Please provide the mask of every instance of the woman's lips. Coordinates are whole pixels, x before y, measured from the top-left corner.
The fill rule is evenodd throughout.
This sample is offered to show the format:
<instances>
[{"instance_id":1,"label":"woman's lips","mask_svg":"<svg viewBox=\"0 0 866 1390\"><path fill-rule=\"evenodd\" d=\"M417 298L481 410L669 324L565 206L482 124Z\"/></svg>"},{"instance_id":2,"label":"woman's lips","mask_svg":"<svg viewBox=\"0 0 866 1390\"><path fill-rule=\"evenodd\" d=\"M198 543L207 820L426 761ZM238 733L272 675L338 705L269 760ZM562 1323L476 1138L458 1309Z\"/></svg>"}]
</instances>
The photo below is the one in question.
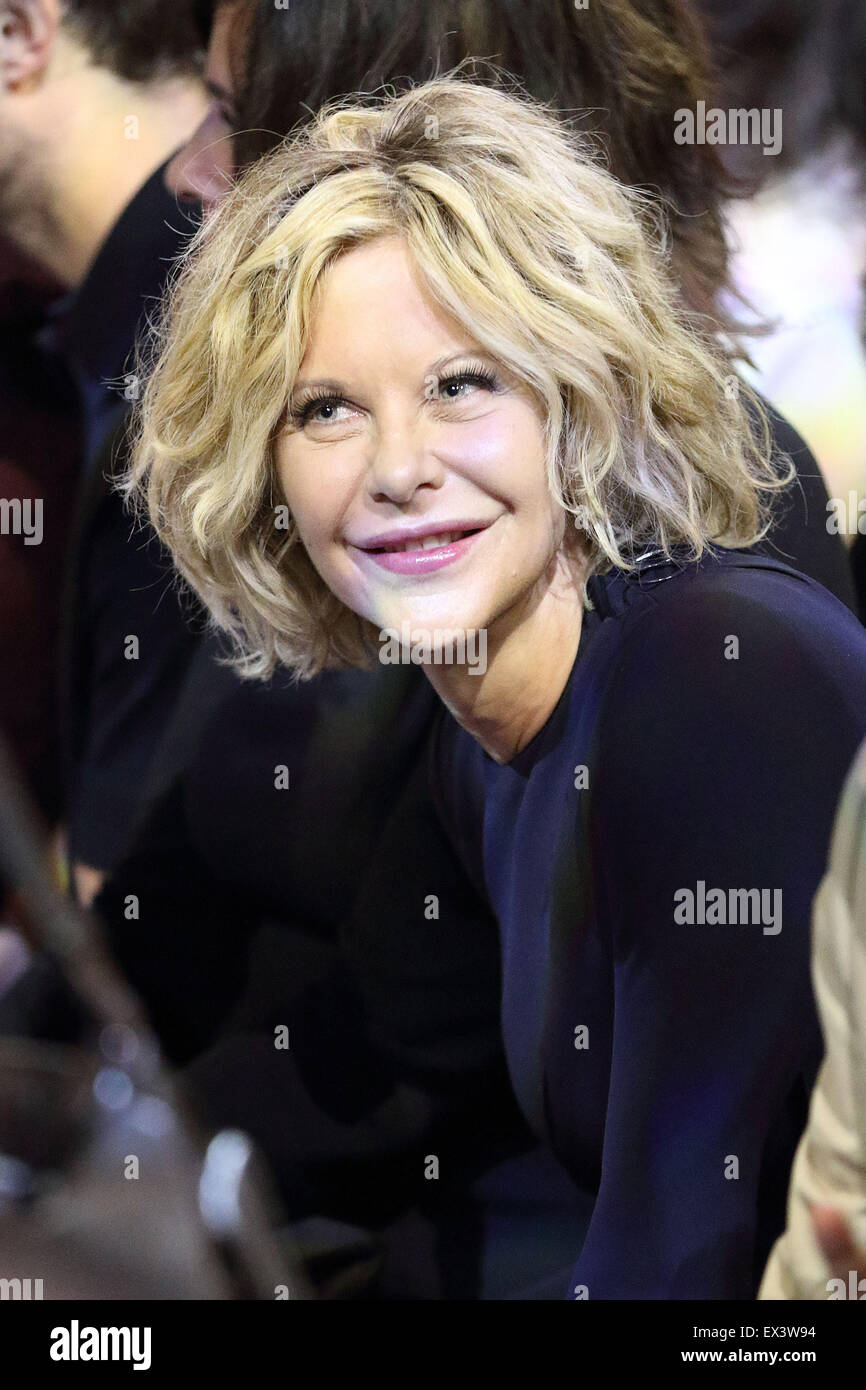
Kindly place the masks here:
<instances>
[{"instance_id":1,"label":"woman's lips","mask_svg":"<svg viewBox=\"0 0 866 1390\"><path fill-rule=\"evenodd\" d=\"M473 531L456 540L451 540L428 548L360 550L362 554L382 568L400 575L426 575L457 561L465 555L485 527Z\"/></svg>"}]
</instances>

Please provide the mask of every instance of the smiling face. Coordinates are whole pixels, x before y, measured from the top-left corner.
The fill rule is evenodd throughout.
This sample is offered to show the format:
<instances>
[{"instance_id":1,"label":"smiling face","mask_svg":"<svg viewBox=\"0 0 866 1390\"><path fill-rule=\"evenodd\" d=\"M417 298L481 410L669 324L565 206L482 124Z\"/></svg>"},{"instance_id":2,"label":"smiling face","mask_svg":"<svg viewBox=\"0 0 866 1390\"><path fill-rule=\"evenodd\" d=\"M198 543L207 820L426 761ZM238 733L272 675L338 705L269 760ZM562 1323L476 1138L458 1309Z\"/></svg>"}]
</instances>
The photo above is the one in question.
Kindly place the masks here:
<instances>
[{"instance_id":1,"label":"smiling face","mask_svg":"<svg viewBox=\"0 0 866 1390\"><path fill-rule=\"evenodd\" d=\"M325 583L347 606L380 628L489 630L490 636L548 600L561 559L566 514L547 488L542 410L527 390L440 308L427 289L402 238L384 237L341 255L322 277L316 291L308 345L289 404L289 421L276 442L275 457L280 482L306 551Z\"/></svg>"}]
</instances>

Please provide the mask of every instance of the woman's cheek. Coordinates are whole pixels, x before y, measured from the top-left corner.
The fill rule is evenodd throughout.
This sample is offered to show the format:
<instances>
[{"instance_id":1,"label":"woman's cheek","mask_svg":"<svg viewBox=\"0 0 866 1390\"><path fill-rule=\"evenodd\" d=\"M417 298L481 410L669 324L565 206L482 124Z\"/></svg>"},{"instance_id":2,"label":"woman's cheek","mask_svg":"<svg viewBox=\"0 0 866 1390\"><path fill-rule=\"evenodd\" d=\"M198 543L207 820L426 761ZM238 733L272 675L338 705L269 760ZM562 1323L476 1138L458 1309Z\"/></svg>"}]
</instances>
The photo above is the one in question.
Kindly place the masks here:
<instances>
[{"instance_id":1,"label":"woman's cheek","mask_svg":"<svg viewBox=\"0 0 866 1390\"><path fill-rule=\"evenodd\" d=\"M440 456L482 492L504 504L511 512L539 502L547 492L543 431L531 407L520 400L509 400L493 411L475 421L464 422L454 440L453 455L447 445Z\"/></svg>"},{"instance_id":2,"label":"woman's cheek","mask_svg":"<svg viewBox=\"0 0 866 1390\"><path fill-rule=\"evenodd\" d=\"M514 425L504 412L491 416L485 416L474 421L465 421L454 427L452 438L442 439L439 450L440 457L460 474L471 474L479 485L502 476L504 466L507 470L516 442L519 449L519 436L515 436Z\"/></svg>"},{"instance_id":3,"label":"woman's cheek","mask_svg":"<svg viewBox=\"0 0 866 1390\"><path fill-rule=\"evenodd\" d=\"M284 497L290 512L308 548L316 543L317 536L326 532L328 515L333 506L333 500L329 497L327 488L322 486L321 469L299 449L284 448L277 465L278 477Z\"/></svg>"}]
</instances>

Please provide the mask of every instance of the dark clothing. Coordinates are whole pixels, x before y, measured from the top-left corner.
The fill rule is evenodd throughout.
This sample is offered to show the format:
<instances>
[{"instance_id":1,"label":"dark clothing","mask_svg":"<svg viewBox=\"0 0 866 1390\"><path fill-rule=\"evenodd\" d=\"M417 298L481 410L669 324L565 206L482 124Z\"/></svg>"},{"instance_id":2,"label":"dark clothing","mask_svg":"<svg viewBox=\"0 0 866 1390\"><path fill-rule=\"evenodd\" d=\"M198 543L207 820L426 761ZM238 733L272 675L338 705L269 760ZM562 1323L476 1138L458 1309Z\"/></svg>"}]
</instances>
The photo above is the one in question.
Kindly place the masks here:
<instances>
[{"instance_id":1,"label":"dark clothing","mask_svg":"<svg viewBox=\"0 0 866 1390\"><path fill-rule=\"evenodd\" d=\"M782 1230L789 1171L822 1048L810 983L810 904L824 870L832 823L845 774L866 729L866 637L857 621L817 584L783 566L732 551L682 567L647 564L637 578L618 571L591 580L577 658L561 699L541 731L507 765L499 765L443 711L430 760L437 804L471 877L498 917L503 973L502 1030L510 1074L524 1116L595 1205L589 1231L562 1296L631 1299L753 1299L771 1243ZM731 890L760 890L760 920L754 899L729 899Z\"/></svg>"},{"instance_id":2,"label":"dark clothing","mask_svg":"<svg viewBox=\"0 0 866 1390\"><path fill-rule=\"evenodd\" d=\"M267 1021L291 992L296 964L289 941L295 928L332 946L373 864L384 828L422 750L437 703L432 689L418 668L379 668L372 672L329 673L297 686L281 671L267 683L244 682L217 661L220 645L208 638L195 660L188 695L177 707L168 739L186 748L187 766L183 778L166 778L155 808L99 901L124 969L151 1009L172 1060L185 1063L213 1039L215 1024L243 988L249 937L259 924L275 919L285 923L286 963L283 970L276 951L269 978L260 981L254 1005ZM188 991L192 971L225 981L220 1005L212 988ZM127 892L140 895L142 921L129 924L119 909ZM441 850L457 874L460 869L444 842ZM289 786L279 788L279 768L287 769ZM177 969L166 969L168 951Z\"/></svg>"},{"instance_id":3,"label":"dark clothing","mask_svg":"<svg viewBox=\"0 0 866 1390\"><path fill-rule=\"evenodd\" d=\"M68 361L82 396L85 410L85 461L90 470L137 394L139 383L135 380L133 350L136 336L156 311L171 268L198 224L199 213L195 205L180 205L165 184L166 162L151 175L127 204L96 256L81 286L53 307L51 331L44 335Z\"/></svg>"},{"instance_id":4,"label":"dark clothing","mask_svg":"<svg viewBox=\"0 0 866 1390\"><path fill-rule=\"evenodd\" d=\"M164 184L164 167L156 171L129 203L101 249L79 291L65 301L55 318L54 339L70 360L84 400L86 427L86 476L76 525L64 637L64 728L67 771L67 821L70 858L105 870L117 862L140 816L151 769L204 626L200 606L178 581L170 560L149 525L137 528L111 483L122 463L125 414L139 389L131 354L136 332L155 308L172 265L195 226L191 208L180 208Z\"/></svg>"},{"instance_id":5,"label":"dark clothing","mask_svg":"<svg viewBox=\"0 0 866 1390\"><path fill-rule=\"evenodd\" d=\"M854 613L858 615L858 602L845 545L840 535L829 534L827 527L828 489L814 456L795 428L765 401L770 419L775 448L791 457L798 476L791 488L774 500L774 523L768 536L754 549L795 569L822 584Z\"/></svg>"},{"instance_id":6,"label":"dark clothing","mask_svg":"<svg viewBox=\"0 0 866 1390\"><path fill-rule=\"evenodd\" d=\"M109 868L119 859L141 816L152 769L205 624L199 605L177 579L168 556L149 525L138 531L119 498L105 483L104 490L79 541L76 583L68 608L64 647L66 749L68 766L67 822L70 857L97 868Z\"/></svg>"},{"instance_id":7,"label":"dark clothing","mask_svg":"<svg viewBox=\"0 0 866 1390\"><path fill-rule=\"evenodd\" d=\"M541 1150L517 1109L503 1060L499 1028L500 971L496 926L463 873L436 819L427 789L426 744L438 701L423 674L413 667L326 675L294 689L283 673L264 685L241 685L209 658L214 709L193 740L186 776L164 793L141 837L96 902L120 965L148 1006L172 1061L184 1065L193 1104L206 1124L239 1126L254 1136L267 1158L292 1221L320 1215L362 1227L381 1247L380 1297L544 1296L545 1281L581 1238L587 1218L555 1160ZM173 736L192 738L190 711L179 708ZM276 1049L274 1029L287 1027L289 1047ZM430 1154L440 1163L435 1181L424 1174ZM277 767L289 769L289 787L275 786ZM228 680L235 685L220 701L212 687ZM138 917L127 916L129 894L139 901Z\"/></svg>"},{"instance_id":8,"label":"dark clothing","mask_svg":"<svg viewBox=\"0 0 866 1390\"><path fill-rule=\"evenodd\" d=\"M849 558L856 597L858 613L862 622L866 623L866 536L858 531L850 549Z\"/></svg>"},{"instance_id":9,"label":"dark clothing","mask_svg":"<svg viewBox=\"0 0 866 1390\"><path fill-rule=\"evenodd\" d=\"M43 814L53 823L60 811L62 781L59 732L57 675L62 584L80 470L80 414L74 388L60 362L40 347L37 339L48 306L59 291L44 283L31 284L32 269L9 259L0 272L0 607L0 727ZM5 280L5 275L27 275L27 282Z\"/></svg>"}]
</instances>

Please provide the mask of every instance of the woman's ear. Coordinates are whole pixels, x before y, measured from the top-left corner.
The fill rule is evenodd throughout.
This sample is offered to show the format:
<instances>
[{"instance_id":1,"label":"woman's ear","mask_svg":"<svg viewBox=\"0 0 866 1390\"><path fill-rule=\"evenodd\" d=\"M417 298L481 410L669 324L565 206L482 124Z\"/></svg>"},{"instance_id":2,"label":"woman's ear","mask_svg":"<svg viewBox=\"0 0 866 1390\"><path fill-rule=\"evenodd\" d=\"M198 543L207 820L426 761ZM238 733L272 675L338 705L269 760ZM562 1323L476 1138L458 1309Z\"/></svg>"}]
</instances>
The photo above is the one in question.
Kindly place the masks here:
<instances>
[{"instance_id":1,"label":"woman's ear","mask_svg":"<svg viewBox=\"0 0 866 1390\"><path fill-rule=\"evenodd\" d=\"M61 22L60 0L9 0L0 5L0 78L4 89L15 89L39 80L50 60Z\"/></svg>"},{"instance_id":2,"label":"woman's ear","mask_svg":"<svg viewBox=\"0 0 866 1390\"><path fill-rule=\"evenodd\" d=\"M585 583L587 569L594 551L594 540L590 532L583 527L588 519L582 508L578 508L578 516L563 507L564 526L559 552L561 558L567 567L572 580L582 589Z\"/></svg>"}]
</instances>

